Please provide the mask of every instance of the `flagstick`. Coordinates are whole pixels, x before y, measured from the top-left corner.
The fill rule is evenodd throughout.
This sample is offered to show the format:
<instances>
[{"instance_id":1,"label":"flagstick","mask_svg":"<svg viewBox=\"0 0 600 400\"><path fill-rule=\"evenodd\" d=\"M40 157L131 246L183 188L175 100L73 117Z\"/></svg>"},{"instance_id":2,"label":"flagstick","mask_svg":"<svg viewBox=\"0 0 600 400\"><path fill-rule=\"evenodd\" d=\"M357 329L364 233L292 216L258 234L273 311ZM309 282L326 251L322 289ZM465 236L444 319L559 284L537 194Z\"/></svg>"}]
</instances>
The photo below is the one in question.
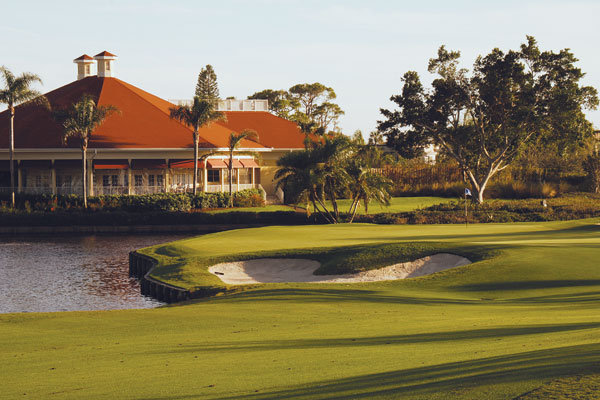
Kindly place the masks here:
<instances>
[{"instance_id":1,"label":"flagstick","mask_svg":"<svg viewBox=\"0 0 600 400\"><path fill-rule=\"evenodd\" d=\"M466 228L468 228L468 219L467 202L467 193L465 189L465 196L464 194L465 200L465 220Z\"/></svg>"}]
</instances>

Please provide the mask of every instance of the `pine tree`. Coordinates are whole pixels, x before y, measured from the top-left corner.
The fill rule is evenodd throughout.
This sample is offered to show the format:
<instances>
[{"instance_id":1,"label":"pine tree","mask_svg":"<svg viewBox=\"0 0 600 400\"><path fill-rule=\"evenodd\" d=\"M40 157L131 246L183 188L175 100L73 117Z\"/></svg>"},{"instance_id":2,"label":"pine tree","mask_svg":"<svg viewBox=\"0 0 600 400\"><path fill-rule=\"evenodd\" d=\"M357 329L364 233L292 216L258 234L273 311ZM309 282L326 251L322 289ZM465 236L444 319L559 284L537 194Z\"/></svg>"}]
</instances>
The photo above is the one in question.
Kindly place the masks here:
<instances>
[{"instance_id":1,"label":"pine tree","mask_svg":"<svg viewBox=\"0 0 600 400\"><path fill-rule=\"evenodd\" d=\"M203 100L219 100L219 93L216 73L211 65L206 65L199 74L195 93L197 97Z\"/></svg>"}]
</instances>

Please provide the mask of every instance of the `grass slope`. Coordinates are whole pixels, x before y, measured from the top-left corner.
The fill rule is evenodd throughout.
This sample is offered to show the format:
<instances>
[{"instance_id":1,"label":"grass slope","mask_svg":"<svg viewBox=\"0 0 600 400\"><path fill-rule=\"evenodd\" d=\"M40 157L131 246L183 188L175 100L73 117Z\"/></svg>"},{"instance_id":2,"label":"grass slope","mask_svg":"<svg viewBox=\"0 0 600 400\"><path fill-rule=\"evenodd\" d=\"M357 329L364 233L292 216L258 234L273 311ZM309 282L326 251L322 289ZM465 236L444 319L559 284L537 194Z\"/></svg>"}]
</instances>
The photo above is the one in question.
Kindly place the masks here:
<instances>
[{"instance_id":1,"label":"grass slope","mask_svg":"<svg viewBox=\"0 0 600 400\"><path fill-rule=\"evenodd\" d=\"M352 246L356 251L341 254L345 260L366 256L363 250L371 245L385 253L396 246L398 256L447 248L479 257L476 263L423 278L389 282L354 284L269 284L247 287L244 291L182 305L149 310L0 315L0 361L3 386L0 398L247 399L397 398L418 399L488 399L595 398L600 380L600 265L600 220L529 224L491 224L472 226L389 226L362 225L274 227L224 232L146 249L167 264L156 274L178 284L192 286L204 281L205 260L251 256L264 252L277 253L310 252L331 259L335 247Z\"/></svg>"}]
</instances>

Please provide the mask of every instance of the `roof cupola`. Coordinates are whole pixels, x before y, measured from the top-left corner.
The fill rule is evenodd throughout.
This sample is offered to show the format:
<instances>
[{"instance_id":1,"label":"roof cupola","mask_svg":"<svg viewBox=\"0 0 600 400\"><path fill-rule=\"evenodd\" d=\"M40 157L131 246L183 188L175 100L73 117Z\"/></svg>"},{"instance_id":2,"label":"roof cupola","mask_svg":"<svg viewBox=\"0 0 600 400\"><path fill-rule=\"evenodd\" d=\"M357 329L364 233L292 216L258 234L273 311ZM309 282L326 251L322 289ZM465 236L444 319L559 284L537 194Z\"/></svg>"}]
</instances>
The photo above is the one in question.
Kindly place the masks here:
<instances>
[{"instance_id":1,"label":"roof cupola","mask_svg":"<svg viewBox=\"0 0 600 400\"><path fill-rule=\"evenodd\" d=\"M73 62L77 64L77 80L79 80L89 76L91 76L91 66L94 62L94 59L87 54L83 54L83 55L73 60Z\"/></svg>"},{"instance_id":2,"label":"roof cupola","mask_svg":"<svg viewBox=\"0 0 600 400\"><path fill-rule=\"evenodd\" d=\"M112 77L112 61L116 60L117 56L113 54L106 51L104 51L94 56L94 59L97 60L98 77Z\"/></svg>"}]
</instances>

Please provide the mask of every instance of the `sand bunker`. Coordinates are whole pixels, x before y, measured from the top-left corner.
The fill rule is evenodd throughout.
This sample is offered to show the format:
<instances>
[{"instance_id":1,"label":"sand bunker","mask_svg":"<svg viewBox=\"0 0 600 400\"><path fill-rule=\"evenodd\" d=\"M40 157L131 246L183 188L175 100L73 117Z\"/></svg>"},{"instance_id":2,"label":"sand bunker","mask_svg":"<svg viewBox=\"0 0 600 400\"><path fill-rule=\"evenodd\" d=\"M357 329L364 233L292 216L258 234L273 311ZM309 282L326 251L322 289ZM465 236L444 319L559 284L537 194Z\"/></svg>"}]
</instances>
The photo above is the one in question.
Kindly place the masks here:
<instances>
[{"instance_id":1,"label":"sand bunker","mask_svg":"<svg viewBox=\"0 0 600 400\"><path fill-rule=\"evenodd\" d=\"M353 274L333 275L314 275L313 273L320 265L318 261L303 259L259 259L218 264L209 267L209 271L217 276L225 283L235 285L261 283L294 282L337 283L367 282L402 279L422 276L431 274L448 269L465 265L472 263L468 259L456 255L445 253L441 253L409 262L396 264L378 269Z\"/></svg>"}]
</instances>

